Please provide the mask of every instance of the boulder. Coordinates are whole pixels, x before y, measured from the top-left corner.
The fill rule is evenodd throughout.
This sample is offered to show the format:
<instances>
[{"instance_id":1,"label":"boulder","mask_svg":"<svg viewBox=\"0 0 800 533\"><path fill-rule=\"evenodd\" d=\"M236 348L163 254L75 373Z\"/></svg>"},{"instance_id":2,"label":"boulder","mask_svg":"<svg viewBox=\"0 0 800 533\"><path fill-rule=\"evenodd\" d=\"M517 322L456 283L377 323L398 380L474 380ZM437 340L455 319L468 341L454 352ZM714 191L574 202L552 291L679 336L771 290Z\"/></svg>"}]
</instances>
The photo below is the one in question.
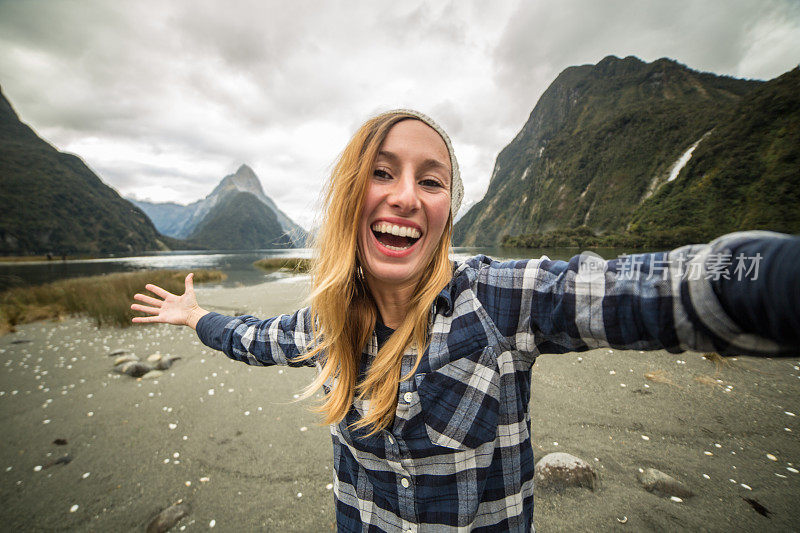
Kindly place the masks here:
<instances>
[{"instance_id":1,"label":"boulder","mask_svg":"<svg viewBox=\"0 0 800 533\"><path fill-rule=\"evenodd\" d=\"M546 455L536 464L534 474L535 486L539 488L560 491L568 487L583 487L594 490L598 481L598 477L591 465L582 459L567 453L555 452Z\"/></svg>"}]
</instances>

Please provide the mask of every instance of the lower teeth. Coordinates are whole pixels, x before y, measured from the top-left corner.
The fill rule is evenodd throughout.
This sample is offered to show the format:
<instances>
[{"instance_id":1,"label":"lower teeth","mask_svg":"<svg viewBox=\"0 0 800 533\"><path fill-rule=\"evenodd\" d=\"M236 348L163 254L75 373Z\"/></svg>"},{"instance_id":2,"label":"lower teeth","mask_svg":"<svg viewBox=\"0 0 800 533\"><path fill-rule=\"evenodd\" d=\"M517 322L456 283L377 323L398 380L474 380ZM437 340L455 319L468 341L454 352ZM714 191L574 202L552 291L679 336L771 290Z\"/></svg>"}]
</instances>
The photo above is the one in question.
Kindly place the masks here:
<instances>
[{"instance_id":1,"label":"lower teeth","mask_svg":"<svg viewBox=\"0 0 800 533\"><path fill-rule=\"evenodd\" d=\"M409 246L403 247L396 247L391 245L385 244L384 245L385 247L391 249L389 250L397 251L401 251L406 249L410 247Z\"/></svg>"}]
</instances>

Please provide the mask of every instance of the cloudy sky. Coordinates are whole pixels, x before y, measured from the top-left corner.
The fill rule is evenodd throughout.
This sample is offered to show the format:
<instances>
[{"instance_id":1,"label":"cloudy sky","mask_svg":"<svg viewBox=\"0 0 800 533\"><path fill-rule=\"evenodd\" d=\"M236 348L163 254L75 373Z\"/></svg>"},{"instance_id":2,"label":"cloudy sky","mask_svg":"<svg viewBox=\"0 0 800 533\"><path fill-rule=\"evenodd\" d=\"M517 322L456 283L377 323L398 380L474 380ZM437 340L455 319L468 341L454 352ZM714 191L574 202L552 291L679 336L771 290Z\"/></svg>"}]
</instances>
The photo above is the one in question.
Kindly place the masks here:
<instances>
[{"instance_id":1,"label":"cloudy sky","mask_svg":"<svg viewBox=\"0 0 800 533\"><path fill-rule=\"evenodd\" d=\"M59 149L78 154L103 180L124 195L155 201L191 202L207 195L221 178L246 162L258 173L265 190L289 216L308 228L319 190L335 158L359 124L374 113L398 107L412 107L432 115L451 134L462 169L468 202L483 197L497 153L518 133L542 92L564 67L597 62L607 55L635 55L647 62L667 56L696 69L739 77L769 79L796 66L800 60L800 4L799 0L539 1L318 1L124 1L0 0L0 86L22 119Z\"/></svg>"}]
</instances>

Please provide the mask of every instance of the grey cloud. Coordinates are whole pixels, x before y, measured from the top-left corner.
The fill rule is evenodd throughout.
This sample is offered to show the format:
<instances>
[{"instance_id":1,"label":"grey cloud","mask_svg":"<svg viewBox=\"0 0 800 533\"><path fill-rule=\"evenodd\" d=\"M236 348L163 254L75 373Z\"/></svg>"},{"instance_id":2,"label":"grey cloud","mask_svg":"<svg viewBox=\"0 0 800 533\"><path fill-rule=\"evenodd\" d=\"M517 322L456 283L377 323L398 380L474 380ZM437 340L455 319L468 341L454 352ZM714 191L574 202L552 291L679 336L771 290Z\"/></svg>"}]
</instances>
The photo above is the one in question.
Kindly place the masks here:
<instances>
[{"instance_id":1,"label":"grey cloud","mask_svg":"<svg viewBox=\"0 0 800 533\"><path fill-rule=\"evenodd\" d=\"M83 154L104 180L123 190L168 187L191 201L207 194L219 179L242 163L249 163L262 179L265 189L289 215L310 222L309 209L337 154L363 120L377 112L397 107L414 107L433 116L449 133L458 152L468 194L477 199L488 180L496 154L511 140L524 123L542 91L566 66L597 61L608 54L637 55L649 61L666 54L694 68L722 72L762 73L778 67L797 45L799 3L794 0L687 2L560 1L557 5L523 2L490 3L423 0L408 2L281 2L249 0L223 3L213 0L110 2L96 0L0 1L0 84L23 120L61 149L88 146L85 139L99 139L103 147ZM755 38L765 32L770 36L770 54L763 54ZM193 161L193 168L181 168L180 161ZM772 27L790 29L770 33Z\"/></svg>"},{"instance_id":2,"label":"grey cloud","mask_svg":"<svg viewBox=\"0 0 800 533\"><path fill-rule=\"evenodd\" d=\"M541 3L521 3L512 17L495 51L497 85L511 92L517 113L532 107L539 95L561 70L569 66L596 62L606 55L636 55L647 62L662 57L670 57L696 69L737 75L740 61L751 45L749 35L757 21L772 17L791 18L798 24L798 4L788 0L697 2L689 0L662 2L653 0L640 2L579 0L560 2L557 9Z\"/></svg>"}]
</instances>

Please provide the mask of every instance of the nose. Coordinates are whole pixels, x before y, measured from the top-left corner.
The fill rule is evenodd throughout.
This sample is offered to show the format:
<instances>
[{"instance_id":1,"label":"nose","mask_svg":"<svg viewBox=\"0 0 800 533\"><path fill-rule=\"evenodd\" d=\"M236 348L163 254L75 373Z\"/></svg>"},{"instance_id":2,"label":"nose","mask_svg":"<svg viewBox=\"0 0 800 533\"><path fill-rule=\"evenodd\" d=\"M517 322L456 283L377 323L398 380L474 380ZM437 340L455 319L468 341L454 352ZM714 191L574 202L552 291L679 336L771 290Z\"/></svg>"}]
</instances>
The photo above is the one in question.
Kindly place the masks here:
<instances>
[{"instance_id":1,"label":"nose","mask_svg":"<svg viewBox=\"0 0 800 533\"><path fill-rule=\"evenodd\" d=\"M390 193L387 198L387 202L392 206L404 213L409 213L414 212L421 207L421 202L418 191L416 179L412 172L404 171L398 178L394 180Z\"/></svg>"}]
</instances>

